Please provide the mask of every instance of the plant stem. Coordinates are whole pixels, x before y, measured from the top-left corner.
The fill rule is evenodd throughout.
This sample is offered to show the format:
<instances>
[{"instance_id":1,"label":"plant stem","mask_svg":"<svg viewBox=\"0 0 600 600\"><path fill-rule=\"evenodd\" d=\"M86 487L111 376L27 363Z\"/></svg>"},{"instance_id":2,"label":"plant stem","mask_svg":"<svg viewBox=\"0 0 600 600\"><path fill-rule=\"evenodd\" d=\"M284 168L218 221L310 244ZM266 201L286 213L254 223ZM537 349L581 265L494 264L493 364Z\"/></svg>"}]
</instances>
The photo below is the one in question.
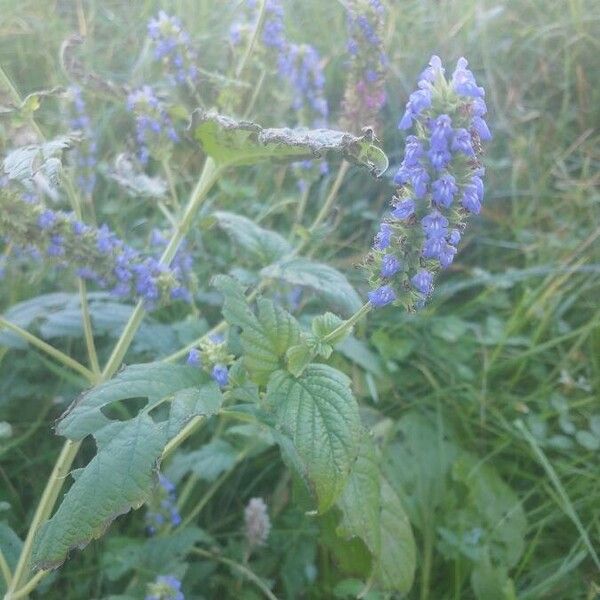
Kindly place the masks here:
<instances>
[{"instance_id":1,"label":"plant stem","mask_svg":"<svg viewBox=\"0 0 600 600\"><path fill-rule=\"evenodd\" d=\"M308 231L312 234L328 215L337 198L338 193L344 178L350 166L350 164L345 160L343 160L340 166L337 176L326 200L314 221Z\"/></svg>"},{"instance_id":2,"label":"plant stem","mask_svg":"<svg viewBox=\"0 0 600 600\"><path fill-rule=\"evenodd\" d=\"M10 600L17 600L25 597L32 591L36 588L39 582L43 578L50 572L47 571L40 571L30 579L23 587L19 589L10 596Z\"/></svg>"},{"instance_id":3,"label":"plant stem","mask_svg":"<svg viewBox=\"0 0 600 600\"><path fill-rule=\"evenodd\" d=\"M264 594L269 600L278 600L276 596L270 591L257 575L253 573L250 569L239 563L229 559L210 552L199 548L193 548L191 551L200 556L211 559L229 566L237 570L256 585Z\"/></svg>"},{"instance_id":4,"label":"plant stem","mask_svg":"<svg viewBox=\"0 0 600 600\"><path fill-rule=\"evenodd\" d=\"M27 536L23 544L19 560L15 569L13 580L7 591L6 600L12 600L16 591L29 568L29 561L35 535L42 524L49 517L63 483L80 446L81 442L67 440L62 449L47 483L29 528Z\"/></svg>"},{"instance_id":5,"label":"plant stem","mask_svg":"<svg viewBox=\"0 0 600 600\"><path fill-rule=\"evenodd\" d=\"M360 320L364 316L372 309L372 305L367 301L357 312L322 339L323 342L327 343L333 340L347 331L352 328L354 324Z\"/></svg>"},{"instance_id":6,"label":"plant stem","mask_svg":"<svg viewBox=\"0 0 600 600\"><path fill-rule=\"evenodd\" d=\"M6 582L7 588L11 584L12 578L12 574L9 567L1 548L0 549L0 570Z\"/></svg>"},{"instance_id":7,"label":"plant stem","mask_svg":"<svg viewBox=\"0 0 600 600\"><path fill-rule=\"evenodd\" d=\"M95 346L91 321L91 317L87 297L86 282L82 279L78 277L78 283L82 315L82 319L85 341L91 368L92 371L97 378L100 375L101 371Z\"/></svg>"},{"instance_id":8,"label":"plant stem","mask_svg":"<svg viewBox=\"0 0 600 600\"><path fill-rule=\"evenodd\" d=\"M88 382L93 383L97 380L93 372L88 369L80 363L36 336L0 316L0 329L5 328L18 335L33 346L47 354L65 366L69 367L84 377Z\"/></svg>"},{"instance_id":9,"label":"plant stem","mask_svg":"<svg viewBox=\"0 0 600 600\"><path fill-rule=\"evenodd\" d=\"M243 55L235 70L235 79L239 79L252 53L255 44L264 21L266 0L261 0L258 18L251 37Z\"/></svg>"}]
</instances>

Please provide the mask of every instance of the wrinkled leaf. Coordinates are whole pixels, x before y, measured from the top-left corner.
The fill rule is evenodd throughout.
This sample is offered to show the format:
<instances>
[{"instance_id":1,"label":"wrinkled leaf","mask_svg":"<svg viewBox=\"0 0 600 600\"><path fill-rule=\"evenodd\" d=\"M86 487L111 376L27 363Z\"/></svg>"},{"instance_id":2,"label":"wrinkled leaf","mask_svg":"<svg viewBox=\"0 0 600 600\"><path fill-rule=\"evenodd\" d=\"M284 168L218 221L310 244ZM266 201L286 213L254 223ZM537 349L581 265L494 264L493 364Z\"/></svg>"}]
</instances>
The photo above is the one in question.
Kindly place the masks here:
<instances>
[{"instance_id":1,"label":"wrinkled leaf","mask_svg":"<svg viewBox=\"0 0 600 600\"><path fill-rule=\"evenodd\" d=\"M373 175L378 176L384 173L388 166L388 159L384 152L373 144L374 138L372 131L366 131L363 135L358 137L348 133L325 129L265 129L253 122L236 120L213 112L195 111L192 126L195 138L200 142L205 153L220 163L232 165L252 164L267 159L282 161L296 161L304 159L318 159L330 154L336 154L351 162L367 167Z\"/></svg>"},{"instance_id":2,"label":"wrinkled leaf","mask_svg":"<svg viewBox=\"0 0 600 600\"><path fill-rule=\"evenodd\" d=\"M167 191L167 184L163 179L157 176L152 177L141 171L136 169L134 162L126 154L120 154L115 161L115 166L113 170L109 172L109 176L127 191L132 197L159 198L165 197Z\"/></svg>"},{"instance_id":3,"label":"wrinkled leaf","mask_svg":"<svg viewBox=\"0 0 600 600\"><path fill-rule=\"evenodd\" d=\"M223 276L214 279L214 284L225 296L223 314L228 323L242 328L241 338L243 350L243 361L253 381L259 385L267 382L271 373L284 366L283 360L288 349L298 343L301 337L300 328L296 320L287 312L269 300L261 298L257 301L258 315L254 314L245 300L243 287L233 279Z\"/></svg>"},{"instance_id":4,"label":"wrinkled leaf","mask_svg":"<svg viewBox=\"0 0 600 600\"><path fill-rule=\"evenodd\" d=\"M238 453L234 447L226 441L221 439L216 439L189 453L179 453L174 456L166 472L167 477L176 484L186 474L191 472L204 481L212 482L220 475L234 466L236 462Z\"/></svg>"},{"instance_id":5,"label":"wrinkled leaf","mask_svg":"<svg viewBox=\"0 0 600 600\"><path fill-rule=\"evenodd\" d=\"M266 400L275 415L277 428L283 436L289 439L295 453L296 467L317 497L319 511L326 511L343 490L350 470L358 452L361 430L358 406L351 392L348 378L342 373L326 365L310 364L299 377L295 378L285 371L277 371L272 375L267 388Z\"/></svg>"}]
</instances>

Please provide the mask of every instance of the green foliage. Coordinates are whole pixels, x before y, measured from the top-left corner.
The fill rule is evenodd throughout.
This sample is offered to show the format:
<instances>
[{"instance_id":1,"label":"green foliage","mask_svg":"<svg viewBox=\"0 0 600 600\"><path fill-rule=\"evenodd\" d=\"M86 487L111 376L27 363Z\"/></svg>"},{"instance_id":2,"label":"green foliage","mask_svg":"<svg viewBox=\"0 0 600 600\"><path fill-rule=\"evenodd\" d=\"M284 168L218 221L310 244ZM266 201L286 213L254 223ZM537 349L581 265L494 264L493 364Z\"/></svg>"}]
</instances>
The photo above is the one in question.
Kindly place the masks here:
<instances>
[{"instance_id":1,"label":"green foliage","mask_svg":"<svg viewBox=\"0 0 600 600\"><path fill-rule=\"evenodd\" d=\"M358 451L360 435L360 421L357 404L350 390L349 381L345 375L326 365L312 364L305 369L300 377L296 378L283 371L276 371L270 378L267 388L266 402L275 414L277 427L282 435L289 438L295 455L291 462L299 469L299 473L315 493L320 511L324 511L332 505L343 490L347 478ZM290 452L290 446L285 445L284 452Z\"/></svg>"},{"instance_id":2,"label":"green foliage","mask_svg":"<svg viewBox=\"0 0 600 600\"><path fill-rule=\"evenodd\" d=\"M324 157L328 154L337 154L350 161L366 167L376 176L381 176L388 168L388 159L384 152L373 144L373 135L369 133L359 137L347 133L325 129L265 129L253 122L240 121L212 112L196 111L194 115L193 127L195 138L200 142L205 153L220 163L228 165L238 165L251 164L268 159L283 161L294 161Z\"/></svg>"}]
</instances>

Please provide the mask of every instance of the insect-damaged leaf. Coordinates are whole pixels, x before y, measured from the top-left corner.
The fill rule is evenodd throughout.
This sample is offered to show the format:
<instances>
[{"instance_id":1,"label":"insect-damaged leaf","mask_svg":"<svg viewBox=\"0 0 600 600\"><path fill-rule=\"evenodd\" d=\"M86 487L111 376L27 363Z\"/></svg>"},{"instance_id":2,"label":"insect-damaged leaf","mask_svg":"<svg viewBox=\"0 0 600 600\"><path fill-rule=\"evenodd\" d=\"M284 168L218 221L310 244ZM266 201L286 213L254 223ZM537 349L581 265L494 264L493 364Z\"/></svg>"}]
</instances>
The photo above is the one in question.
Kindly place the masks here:
<instances>
[{"instance_id":1,"label":"insect-damaged leaf","mask_svg":"<svg viewBox=\"0 0 600 600\"><path fill-rule=\"evenodd\" d=\"M384 173L388 166L388 159L384 152L374 144L374 136L371 130L367 130L361 137L344 132L326 129L286 128L274 128L266 129L255 123L247 121L237 121L229 117L212 112L205 112L197 110L194 114L192 127L194 136L201 144L205 153L221 164L234 165L253 164L266 159L281 161L296 161L306 159L318 159L333 153L353 163L367 167L374 176L379 176Z\"/></svg>"}]
</instances>

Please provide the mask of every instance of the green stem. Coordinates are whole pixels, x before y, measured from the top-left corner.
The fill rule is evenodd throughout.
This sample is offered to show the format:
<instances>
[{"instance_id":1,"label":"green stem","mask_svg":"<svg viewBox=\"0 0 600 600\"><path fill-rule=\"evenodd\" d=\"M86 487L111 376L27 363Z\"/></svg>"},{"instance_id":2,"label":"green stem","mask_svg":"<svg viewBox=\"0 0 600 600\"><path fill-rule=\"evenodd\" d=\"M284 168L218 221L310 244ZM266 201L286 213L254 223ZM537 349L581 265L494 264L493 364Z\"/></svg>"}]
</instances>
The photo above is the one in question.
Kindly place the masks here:
<instances>
[{"instance_id":1,"label":"green stem","mask_svg":"<svg viewBox=\"0 0 600 600\"><path fill-rule=\"evenodd\" d=\"M327 198L309 229L312 234L325 219L327 217L337 198L338 193L344 178L350 166L351 165L345 160L342 162L336 178Z\"/></svg>"},{"instance_id":2,"label":"green stem","mask_svg":"<svg viewBox=\"0 0 600 600\"><path fill-rule=\"evenodd\" d=\"M0 329L5 328L18 335L33 346L47 354L65 366L69 367L83 376L88 382L93 383L97 380L93 372L88 369L80 363L49 344L45 342L36 336L0 316Z\"/></svg>"},{"instance_id":3,"label":"green stem","mask_svg":"<svg viewBox=\"0 0 600 600\"><path fill-rule=\"evenodd\" d=\"M276 596L270 591L257 575L253 573L250 569L239 563L232 560L199 548L193 548L192 552L202 557L211 559L231 567L237 570L257 586L269 600L278 600Z\"/></svg>"},{"instance_id":4,"label":"green stem","mask_svg":"<svg viewBox=\"0 0 600 600\"><path fill-rule=\"evenodd\" d=\"M6 600L14 599L14 594L29 569L29 561L35 535L42 524L48 519L72 463L82 442L68 440L64 445L49 478L31 523L19 557L12 582L7 591Z\"/></svg>"},{"instance_id":5,"label":"green stem","mask_svg":"<svg viewBox=\"0 0 600 600\"><path fill-rule=\"evenodd\" d=\"M7 588L11 584L12 578L12 574L9 567L1 548L0 549L0 570L6 582Z\"/></svg>"},{"instance_id":6,"label":"green stem","mask_svg":"<svg viewBox=\"0 0 600 600\"><path fill-rule=\"evenodd\" d=\"M95 346L91 321L91 317L87 297L86 282L82 279L78 277L78 283L82 316L82 320L85 340L87 350L91 369L96 377L100 376L101 371Z\"/></svg>"},{"instance_id":7,"label":"green stem","mask_svg":"<svg viewBox=\"0 0 600 600\"><path fill-rule=\"evenodd\" d=\"M261 0L259 11L259 15L251 37L243 55L235 71L235 79L239 79L251 55L264 21L266 0Z\"/></svg>"},{"instance_id":8,"label":"green stem","mask_svg":"<svg viewBox=\"0 0 600 600\"><path fill-rule=\"evenodd\" d=\"M21 588L16 591L10 596L10 600L17 600L21 598L25 598L29 593L35 589L40 581L47 575L48 575L49 571L39 571Z\"/></svg>"},{"instance_id":9,"label":"green stem","mask_svg":"<svg viewBox=\"0 0 600 600\"><path fill-rule=\"evenodd\" d=\"M327 343L332 341L352 328L356 322L357 322L370 312L372 305L367 301L357 312L322 339L323 342Z\"/></svg>"},{"instance_id":10,"label":"green stem","mask_svg":"<svg viewBox=\"0 0 600 600\"><path fill-rule=\"evenodd\" d=\"M161 163L166 176L169 187L171 197L173 205L177 211L181 210L175 184L175 180L169 163L167 159L163 159Z\"/></svg>"}]
</instances>

